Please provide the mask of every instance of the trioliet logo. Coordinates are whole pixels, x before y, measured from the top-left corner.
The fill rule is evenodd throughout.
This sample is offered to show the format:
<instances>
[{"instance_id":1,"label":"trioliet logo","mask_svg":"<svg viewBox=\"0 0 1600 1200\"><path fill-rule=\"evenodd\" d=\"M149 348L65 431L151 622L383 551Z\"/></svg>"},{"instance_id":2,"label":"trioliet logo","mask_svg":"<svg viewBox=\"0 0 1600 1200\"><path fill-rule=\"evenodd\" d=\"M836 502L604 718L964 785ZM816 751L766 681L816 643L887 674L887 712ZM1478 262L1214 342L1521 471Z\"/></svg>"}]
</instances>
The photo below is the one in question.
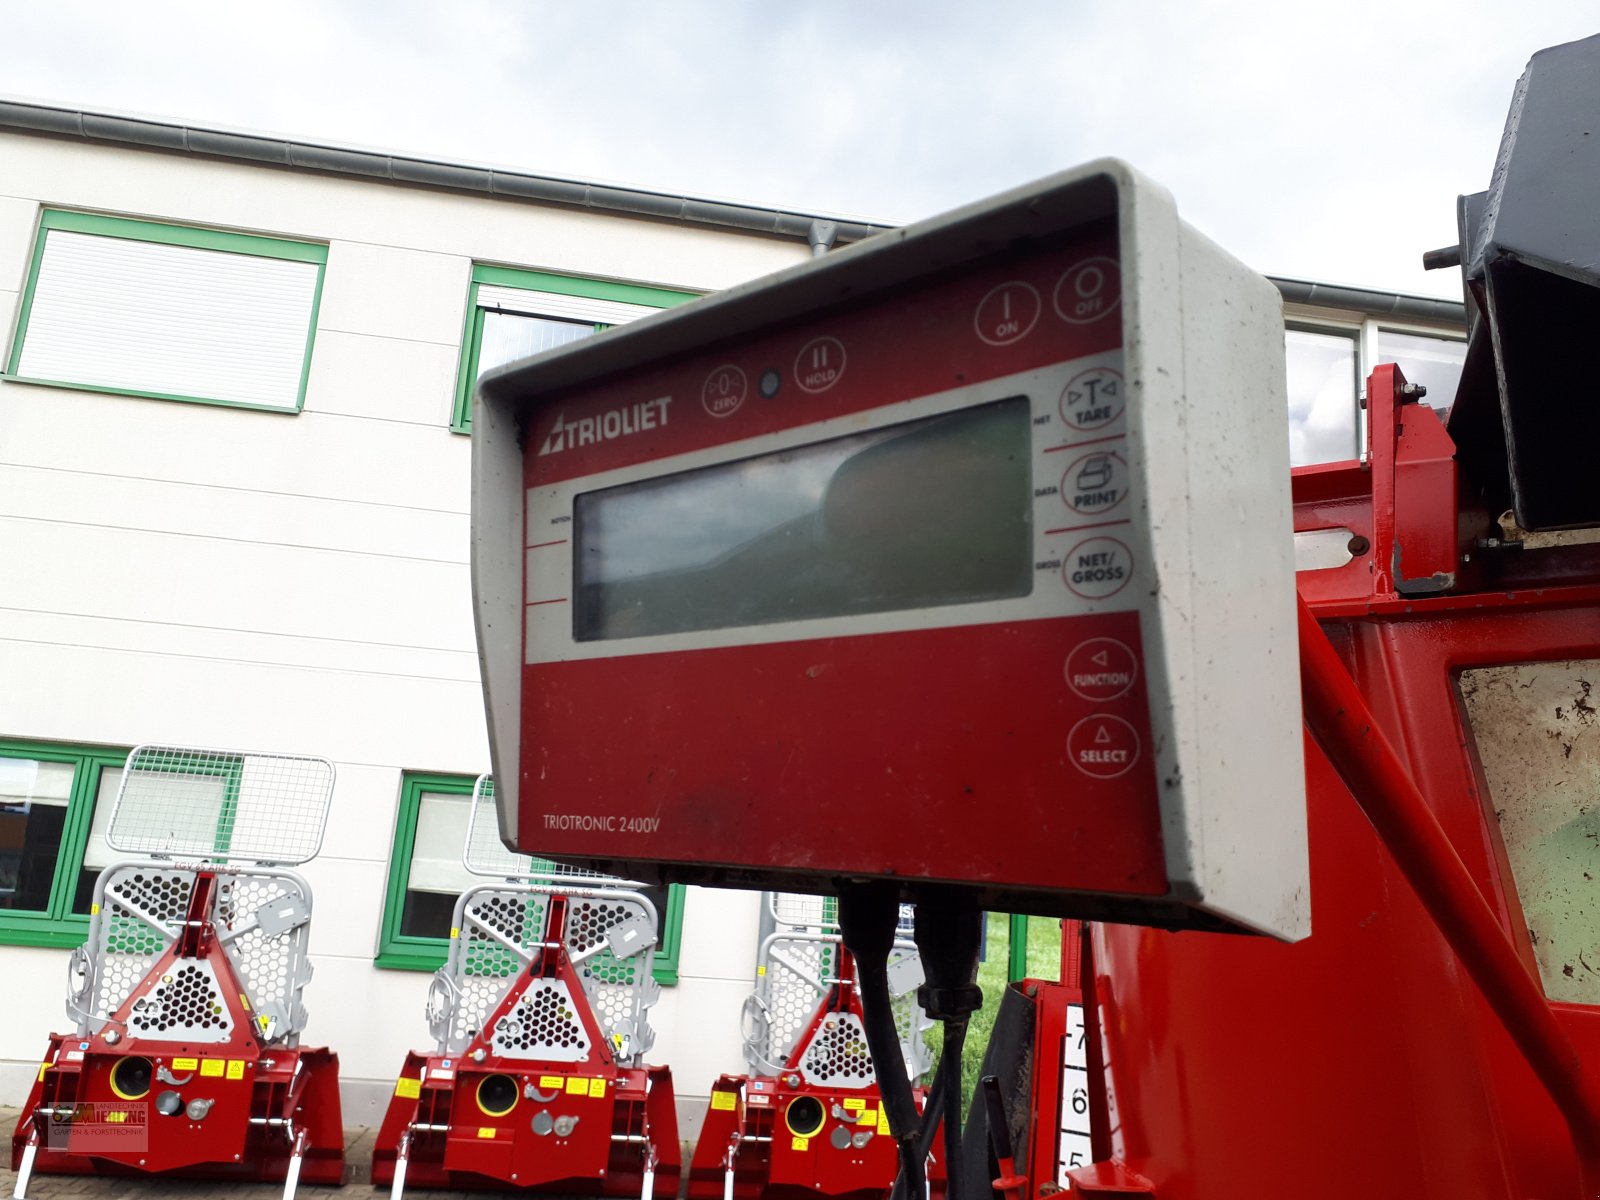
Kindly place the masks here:
<instances>
[{"instance_id":1,"label":"trioliet logo","mask_svg":"<svg viewBox=\"0 0 1600 1200\"><path fill-rule=\"evenodd\" d=\"M672 396L665 396L606 411L600 414L569 420L559 413L538 454L542 456L559 453L569 448L615 439L666 425Z\"/></svg>"}]
</instances>

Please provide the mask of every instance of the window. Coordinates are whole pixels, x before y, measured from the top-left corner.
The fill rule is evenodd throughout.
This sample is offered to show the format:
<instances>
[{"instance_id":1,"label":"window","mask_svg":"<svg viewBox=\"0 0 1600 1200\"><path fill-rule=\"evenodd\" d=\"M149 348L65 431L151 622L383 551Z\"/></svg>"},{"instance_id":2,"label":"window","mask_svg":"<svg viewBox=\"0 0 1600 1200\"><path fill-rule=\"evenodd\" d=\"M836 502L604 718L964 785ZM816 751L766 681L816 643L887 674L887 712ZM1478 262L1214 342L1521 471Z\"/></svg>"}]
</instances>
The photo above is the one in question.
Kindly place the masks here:
<instances>
[{"instance_id":1,"label":"window","mask_svg":"<svg viewBox=\"0 0 1600 1200\"><path fill-rule=\"evenodd\" d=\"M68 948L82 943L87 932L89 909L95 876L115 858L103 836L127 755L124 751L0 741L0 943Z\"/></svg>"},{"instance_id":2,"label":"window","mask_svg":"<svg viewBox=\"0 0 1600 1200\"><path fill-rule=\"evenodd\" d=\"M487 881L466 871L462 863L474 778L464 776L406 773L402 780L377 963L379 967L434 971L445 962L456 898L468 888ZM676 984L683 906L683 887L676 886L640 889L657 907L660 936L654 957L654 975L663 984Z\"/></svg>"},{"instance_id":3,"label":"window","mask_svg":"<svg viewBox=\"0 0 1600 1200\"><path fill-rule=\"evenodd\" d=\"M472 396L478 379L491 369L690 300L695 294L658 288L576 278L479 264L473 271L451 429L470 432Z\"/></svg>"},{"instance_id":4,"label":"window","mask_svg":"<svg viewBox=\"0 0 1600 1200\"><path fill-rule=\"evenodd\" d=\"M5 373L12 379L105 392L293 412L302 406L327 250L326 246L58 210L44 210Z\"/></svg>"},{"instance_id":5,"label":"window","mask_svg":"<svg viewBox=\"0 0 1600 1200\"><path fill-rule=\"evenodd\" d=\"M1380 328L1377 333L1377 363L1398 363L1408 382L1424 385L1427 389L1426 403L1438 410L1446 411L1452 406L1463 368L1466 352L1466 343L1460 340Z\"/></svg>"},{"instance_id":6,"label":"window","mask_svg":"<svg viewBox=\"0 0 1600 1200\"><path fill-rule=\"evenodd\" d=\"M1550 1000L1600 1005L1600 898L1596 891L1600 868L1600 738L1595 738L1600 661L1564 661L1462 670L1457 682L1493 814L1489 827L1501 840L1544 989Z\"/></svg>"},{"instance_id":7,"label":"window","mask_svg":"<svg viewBox=\"0 0 1600 1200\"><path fill-rule=\"evenodd\" d=\"M1359 456L1358 387L1358 331L1335 331L1291 326L1285 330L1285 341L1290 432L1290 461L1293 466L1354 459Z\"/></svg>"}]
</instances>

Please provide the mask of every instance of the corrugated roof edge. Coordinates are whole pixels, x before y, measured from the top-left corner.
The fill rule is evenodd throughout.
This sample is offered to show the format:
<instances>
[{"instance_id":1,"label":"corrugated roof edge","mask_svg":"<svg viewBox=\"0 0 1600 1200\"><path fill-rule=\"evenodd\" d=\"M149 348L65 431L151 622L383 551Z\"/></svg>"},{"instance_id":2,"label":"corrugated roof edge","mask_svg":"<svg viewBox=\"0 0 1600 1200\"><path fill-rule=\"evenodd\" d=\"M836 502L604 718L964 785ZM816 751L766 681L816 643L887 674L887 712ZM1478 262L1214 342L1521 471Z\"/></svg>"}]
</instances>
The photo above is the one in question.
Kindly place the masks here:
<instances>
[{"instance_id":1,"label":"corrugated roof edge","mask_svg":"<svg viewBox=\"0 0 1600 1200\"><path fill-rule=\"evenodd\" d=\"M103 114L0 97L0 128L45 135L134 145L155 149L380 179L404 185L434 187L814 241L818 224L835 226L835 243L853 242L897 227L891 225L566 179L473 164L395 155L119 115ZM1359 311L1368 315L1465 325L1465 309L1462 302L1295 279L1268 276L1288 303Z\"/></svg>"},{"instance_id":2,"label":"corrugated roof edge","mask_svg":"<svg viewBox=\"0 0 1600 1200\"><path fill-rule=\"evenodd\" d=\"M812 242L818 228L830 228L837 243L858 241L894 226L824 214L815 214L538 175L495 167L398 155L120 115L110 115L0 98L0 129L112 143L378 179L406 185L428 186L770 235Z\"/></svg>"}]
</instances>

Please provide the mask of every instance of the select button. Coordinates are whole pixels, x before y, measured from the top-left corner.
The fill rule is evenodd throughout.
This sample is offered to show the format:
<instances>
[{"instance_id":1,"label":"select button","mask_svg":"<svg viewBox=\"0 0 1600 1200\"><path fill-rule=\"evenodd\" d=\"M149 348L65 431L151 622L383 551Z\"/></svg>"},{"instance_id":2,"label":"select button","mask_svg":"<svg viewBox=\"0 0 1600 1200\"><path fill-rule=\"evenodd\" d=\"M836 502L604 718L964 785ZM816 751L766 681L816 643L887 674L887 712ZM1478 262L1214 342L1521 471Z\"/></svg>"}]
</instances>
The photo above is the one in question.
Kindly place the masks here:
<instances>
[{"instance_id":1,"label":"select button","mask_svg":"<svg viewBox=\"0 0 1600 1200\"><path fill-rule=\"evenodd\" d=\"M1140 751L1140 740L1133 726L1121 718L1105 714L1096 714L1079 721L1068 735L1068 754L1074 766L1090 777L1109 779L1123 775L1137 762Z\"/></svg>"}]
</instances>

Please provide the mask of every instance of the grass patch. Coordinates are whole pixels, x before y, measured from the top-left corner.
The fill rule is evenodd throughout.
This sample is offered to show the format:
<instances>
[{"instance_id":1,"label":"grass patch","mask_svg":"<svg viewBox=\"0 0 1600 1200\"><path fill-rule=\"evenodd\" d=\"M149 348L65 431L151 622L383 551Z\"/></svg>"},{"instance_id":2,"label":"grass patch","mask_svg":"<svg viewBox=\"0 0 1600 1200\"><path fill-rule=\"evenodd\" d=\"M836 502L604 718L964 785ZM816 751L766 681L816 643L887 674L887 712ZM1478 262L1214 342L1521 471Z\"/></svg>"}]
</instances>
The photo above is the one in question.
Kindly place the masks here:
<instances>
[{"instance_id":1,"label":"grass patch","mask_svg":"<svg viewBox=\"0 0 1600 1200\"><path fill-rule=\"evenodd\" d=\"M1008 914L990 913L986 915L986 939L984 956L979 966L978 982L983 992L983 1006L970 1020L962 1056L964 1085L969 1093L976 1086L983 1057L996 1020L1002 995L1009 982L1011 950L1011 918ZM1060 976L1060 922L1054 919L1034 917L1027 921L1025 976L1053 981ZM936 1025L926 1036L936 1062L943 1042L942 1027Z\"/></svg>"}]
</instances>

